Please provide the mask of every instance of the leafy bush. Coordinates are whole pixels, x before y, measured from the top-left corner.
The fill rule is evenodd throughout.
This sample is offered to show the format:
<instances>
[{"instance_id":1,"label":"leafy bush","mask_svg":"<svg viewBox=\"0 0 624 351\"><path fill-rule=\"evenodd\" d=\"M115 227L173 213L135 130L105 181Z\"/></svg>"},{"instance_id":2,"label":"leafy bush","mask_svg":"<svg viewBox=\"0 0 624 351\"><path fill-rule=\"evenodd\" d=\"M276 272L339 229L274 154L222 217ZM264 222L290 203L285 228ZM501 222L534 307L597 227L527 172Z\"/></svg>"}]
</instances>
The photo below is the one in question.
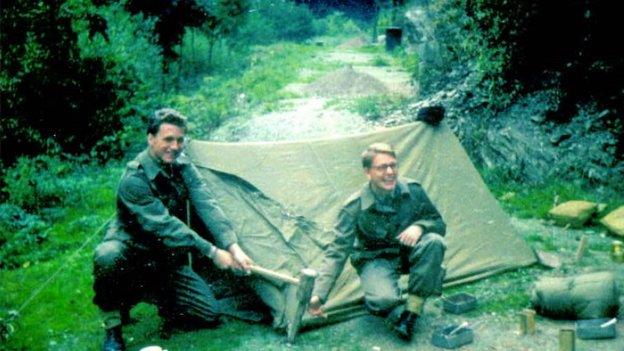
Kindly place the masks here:
<instances>
[{"instance_id":1,"label":"leafy bush","mask_svg":"<svg viewBox=\"0 0 624 351\"><path fill-rule=\"evenodd\" d=\"M6 184L4 190L8 195L8 202L30 211L37 211L45 207L52 207L60 204L63 198L70 189L64 189L61 183L62 177L66 176L71 170L68 164L61 162L59 158L44 155L40 155L33 158L21 157L11 169L7 170L4 180Z\"/></svg>"},{"instance_id":2,"label":"leafy bush","mask_svg":"<svg viewBox=\"0 0 624 351\"><path fill-rule=\"evenodd\" d=\"M251 45L258 44L269 44L275 42L284 40L291 41L300 41L310 38L316 34L315 29L313 24L314 16L307 6L296 4L294 2L286 0L271 1L257 0L252 0L249 2L250 12L247 16L246 22L242 25L236 38Z\"/></svg>"},{"instance_id":3,"label":"leafy bush","mask_svg":"<svg viewBox=\"0 0 624 351\"><path fill-rule=\"evenodd\" d=\"M40 153L51 143L59 144L65 152L78 153L87 151L98 139L102 130L114 130L120 127L116 114L122 103L113 83L107 79L107 67L103 59L82 57L77 46L77 36L72 27L76 14L61 1L40 1L34 5L29 1L12 1L2 5L0 14L1 54L0 95L0 104L2 108L4 130L0 134L0 141L3 145L2 160L9 166L19 155ZM20 145L10 149L4 145Z\"/></svg>"},{"instance_id":4,"label":"leafy bush","mask_svg":"<svg viewBox=\"0 0 624 351\"><path fill-rule=\"evenodd\" d=\"M79 203L83 202L86 190L95 186L89 178L84 176L85 168L90 166L82 159L63 159L59 156L41 155L34 157L20 157L14 166L6 170L4 177L5 186L2 190L7 196L7 202L17 206L31 213L40 213L43 209ZM100 170L101 175L107 175Z\"/></svg>"},{"instance_id":5,"label":"leafy bush","mask_svg":"<svg viewBox=\"0 0 624 351\"><path fill-rule=\"evenodd\" d=\"M0 269L21 267L24 263L38 260L47 255L37 247L48 238L49 226L36 215L29 214L17 206L6 204L0 204Z\"/></svg>"},{"instance_id":6,"label":"leafy bush","mask_svg":"<svg viewBox=\"0 0 624 351\"><path fill-rule=\"evenodd\" d=\"M363 32L359 25L352 19L346 16L343 12L336 11L324 17L314 20L314 25L318 34L333 37L343 38L346 37L355 37L363 34Z\"/></svg>"},{"instance_id":7,"label":"leafy bush","mask_svg":"<svg viewBox=\"0 0 624 351\"><path fill-rule=\"evenodd\" d=\"M364 117L368 120L375 121L388 116L388 115L406 105L409 101L405 98L396 96L379 95L381 96L373 96L361 98L354 100L349 108L352 111Z\"/></svg>"}]
</instances>

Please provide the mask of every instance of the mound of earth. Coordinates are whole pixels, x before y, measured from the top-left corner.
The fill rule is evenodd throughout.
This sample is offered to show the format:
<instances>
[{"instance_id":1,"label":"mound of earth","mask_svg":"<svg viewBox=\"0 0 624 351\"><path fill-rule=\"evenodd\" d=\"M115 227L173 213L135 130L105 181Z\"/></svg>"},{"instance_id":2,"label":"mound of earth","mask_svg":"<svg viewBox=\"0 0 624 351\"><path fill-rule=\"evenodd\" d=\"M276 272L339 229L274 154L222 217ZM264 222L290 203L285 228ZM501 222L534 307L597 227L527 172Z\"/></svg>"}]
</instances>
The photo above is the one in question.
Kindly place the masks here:
<instances>
[{"instance_id":1,"label":"mound of earth","mask_svg":"<svg viewBox=\"0 0 624 351\"><path fill-rule=\"evenodd\" d=\"M347 96L363 96L381 94L388 94L388 88L379 80L370 75L355 71L352 66L346 66L329 73L310 84L303 90L307 93L324 97Z\"/></svg>"},{"instance_id":2,"label":"mound of earth","mask_svg":"<svg viewBox=\"0 0 624 351\"><path fill-rule=\"evenodd\" d=\"M337 47L339 50L344 49L352 49L359 48L363 46L368 45L369 43L366 38L361 37L357 37L352 39L348 40L341 44Z\"/></svg>"}]
</instances>

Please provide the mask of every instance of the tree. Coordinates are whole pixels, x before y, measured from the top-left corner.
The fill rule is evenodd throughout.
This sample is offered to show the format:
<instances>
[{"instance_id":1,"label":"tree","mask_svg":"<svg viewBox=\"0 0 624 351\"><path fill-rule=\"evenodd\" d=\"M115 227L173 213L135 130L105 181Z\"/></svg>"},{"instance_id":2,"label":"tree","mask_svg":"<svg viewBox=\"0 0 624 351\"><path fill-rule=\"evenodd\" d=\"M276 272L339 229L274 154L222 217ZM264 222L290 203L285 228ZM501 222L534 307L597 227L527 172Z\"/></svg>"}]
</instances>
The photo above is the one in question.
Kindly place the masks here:
<instances>
[{"instance_id":1,"label":"tree","mask_svg":"<svg viewBox=\"0 0 624 351\"><path fill-rule=\"evenodd\" d=\"M115 85L107 79L107 67L101 59L82 59L77 45L77 35L72 28L73 13L65 7L63 0L50 0L34 2L23 0L3 1L0 16L0 43L2 52L0 78L0 102L2 118L0 137L1 159L5 166L11 165L18 156L42 153L52 148L69 153L80 153L88 151L100 138L104 132L120 128L120 122L116 112L121 104L116 94ZM92 6L88 1L82 6Z\"/></svg>"}]
</instances>

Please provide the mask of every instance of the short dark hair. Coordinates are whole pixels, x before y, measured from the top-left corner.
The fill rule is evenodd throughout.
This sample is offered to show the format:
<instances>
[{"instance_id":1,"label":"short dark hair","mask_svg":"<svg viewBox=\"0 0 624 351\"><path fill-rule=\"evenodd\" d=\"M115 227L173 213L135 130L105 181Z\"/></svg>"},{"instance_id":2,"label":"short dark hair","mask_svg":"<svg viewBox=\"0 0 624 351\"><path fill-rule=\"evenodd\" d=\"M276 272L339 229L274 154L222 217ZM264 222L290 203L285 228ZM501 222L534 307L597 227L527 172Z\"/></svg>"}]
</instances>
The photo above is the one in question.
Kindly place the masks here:
<instances>
[{"instance_id":1,"label":"short dark hair","mask_svg":"<svg viewBox=\"0 0 624 351\"><path fill-rule=\"evenodd\" d=\"M166 123L174 125L182 129L186 132L187 126L187 117L183 115L175 109L169 108L163 108L155 111L153 115L149 117L148 124L147 133L149 134L156 135L158 132L162 124Z\"/></svg>"},{"instance_id":2,"label":"short dark hair","mask_svg":"<svg viewBox=\"0 0 624 351\"><path fill-rule=\"evenodd\" d=\"M374 156L378 154L386 154L396 158L396 154L393 148L389 144L383 143L374 143L369 146L364 151L361 156L362 158L362 164L363 168L367 169L371 168Z\"/></svg>"}]
</instances>

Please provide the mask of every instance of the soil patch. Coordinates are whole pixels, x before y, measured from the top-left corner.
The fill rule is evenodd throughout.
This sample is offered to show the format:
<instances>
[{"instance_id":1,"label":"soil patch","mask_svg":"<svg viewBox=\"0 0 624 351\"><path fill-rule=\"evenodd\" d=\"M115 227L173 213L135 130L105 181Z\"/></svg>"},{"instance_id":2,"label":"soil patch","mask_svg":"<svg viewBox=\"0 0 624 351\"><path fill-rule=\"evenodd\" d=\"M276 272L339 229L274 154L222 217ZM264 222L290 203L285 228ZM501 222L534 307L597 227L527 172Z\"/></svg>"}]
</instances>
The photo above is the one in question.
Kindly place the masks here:
<instances>
[{"instance_id":1,"label":"soil patch","mask_svg":"<svg viewBox=\"0 0 624 351\"><path fill-rule=\"evenodd\" d=\"M366 73L357 72L349 65L327 74L309 85L305 90L306 92L314 95L328 97L343 96L362 96L382 94L387 94L389 91L385 85L378 79Z\"/></svg>"}]
</instances>

